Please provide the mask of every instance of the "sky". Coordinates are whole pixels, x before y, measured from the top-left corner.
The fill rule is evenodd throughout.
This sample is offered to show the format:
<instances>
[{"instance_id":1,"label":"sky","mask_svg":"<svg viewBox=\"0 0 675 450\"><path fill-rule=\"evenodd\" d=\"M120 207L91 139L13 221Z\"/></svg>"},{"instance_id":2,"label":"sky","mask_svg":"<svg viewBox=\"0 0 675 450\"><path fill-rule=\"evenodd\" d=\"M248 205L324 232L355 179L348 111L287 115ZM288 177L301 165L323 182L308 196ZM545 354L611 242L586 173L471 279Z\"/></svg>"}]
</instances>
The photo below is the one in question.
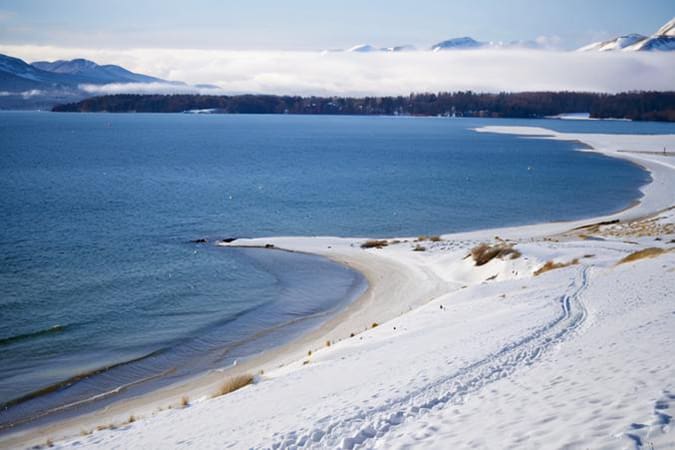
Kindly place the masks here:
<instances>
[{"instance_id":1,"label":"sky","mask_svg":"<svg viewBox=\"0 0 675 450\"><path fill-rule=\"evenodd\" d=\"M167 80L188 82L189 86L159 84L139 86L124 85L90 86L92 93L154 92L161 93L257 93L314 95L405 95L411 92L463 90L490 91L571 90L614 92L630 90L672 90L675 85L675 53L583 53L566 51L597 41L632 32L650 35L675 16L675 0L441 0L362 0L322 1L299 0L193 1L91 0L0 0L0 52L29 61L86 58L101 64L118 64L128 69ZM344 53L319 51L368 43L380 47L411 44L422 50L442 40L466 35L482 41L537 40L546 50L481 50L466 52ZM217 86L195 88L195 83Z\"/></svg>"},{"instance_id":2,"label":"sky","mask_svg":"<svg viewBox=\"0 0 675 450\"><path fill-rule=\"evenodd\" d=\"M483 41L533 40L539 37L549 39L564 48L575 48L590 42L631 32L651 34L675 15L675 2L668 0L362 0L321 1L317 0L193 0L189 1L163 0L0 0L0 43L95 48L177 48L243 50L308 50L346 48L363 43L385 46L408 44L426 47L445 39L467 35Z\"/></svg>"}]
</instances>

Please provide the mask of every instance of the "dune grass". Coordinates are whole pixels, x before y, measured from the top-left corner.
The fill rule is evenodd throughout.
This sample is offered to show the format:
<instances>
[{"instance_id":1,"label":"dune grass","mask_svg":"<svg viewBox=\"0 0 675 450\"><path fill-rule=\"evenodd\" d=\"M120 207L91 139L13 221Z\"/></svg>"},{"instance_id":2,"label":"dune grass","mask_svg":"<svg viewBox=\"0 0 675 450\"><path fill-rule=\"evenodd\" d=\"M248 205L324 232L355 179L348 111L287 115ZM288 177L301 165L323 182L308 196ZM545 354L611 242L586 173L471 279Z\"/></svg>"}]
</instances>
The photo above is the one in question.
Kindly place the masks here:
<instances>
[{"instance_id":1,"label":"dune grass","mask_svg":"<svg viewBox=\"0 0 675 450\"><path fill-rule=\"evenodd\" d=\"M481 266L486 264L495 258L503 259L508 256L512 259L516 259L521 256L521 253L512 246L514 245L504 242L499 242L499 243L492 245L484 243L478 245L471 249L470 255L473 259L476 266Z\"/></svg>"},{"instance_id":2,"label":"dune grass","mask_svg":"<svg viewBox=\"0 0 675 450\"><path fill-rule=\"evenodd\" d=\"M366 249L375 248L380 249L387 246L389 241L385 240L367 240L367 241L362 244L361 243L361 248Z\"/></svg>"},{"instance_id":3,"label":"dune grass","mask_svg":"<svg viewBox=\"0 0 675 450\"><path fill-rule=\"evenodd\" d=\"M534 276L537 276L543 273L553 270L567 267L569 266L578 264L579 262L578 258L574 258L573 260L566 262L558 262L548 261L541 267L534 272Z\"/></svg>"},{"instance_id":4,"label":"dune grass","mask_svg":"<svg viewBox=\"0 0 675 450\"><path fill-rule=\"evenodd\" d=\"M653 258L669 251L668 249L661 248L655 247L645 248L645 249L634 252L623 258L616 265L637 261L642 259Z\"/></svg>"},{"instance_id":5,"label":"dune grass","mask_svg":"<svg viewBox=\"0 0 675 450\"><path fill-rule=\"evenodd\" d=\"M230 378L223 383L218 390L213 396L213 398L228 394L244 387L248 385L253 383L254 379L253 375L247 374L235 376Z\"/></svg>"}]
</instances>

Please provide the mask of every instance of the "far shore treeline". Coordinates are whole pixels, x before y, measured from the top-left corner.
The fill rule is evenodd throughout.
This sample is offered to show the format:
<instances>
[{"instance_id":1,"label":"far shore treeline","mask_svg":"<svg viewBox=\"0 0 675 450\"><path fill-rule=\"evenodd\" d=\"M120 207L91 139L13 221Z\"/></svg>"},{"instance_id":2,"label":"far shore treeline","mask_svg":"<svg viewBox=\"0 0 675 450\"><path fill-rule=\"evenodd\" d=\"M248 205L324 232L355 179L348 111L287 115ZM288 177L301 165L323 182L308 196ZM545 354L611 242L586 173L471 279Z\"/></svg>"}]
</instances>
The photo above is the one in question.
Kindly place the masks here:
<instances>
[{"instance_id":1,"label":"far shore treeline","mask_svg":"<svg viewBox=\"0 0 675 450\"><path fill-rule=\"evenodd\" d=\"M144 95L126 94L99 96L73 103L55 106L53 112L145 112L174 113L203 110L216 113L231 114L300 114L323 115L393 115L483 117L512 118L532 118L584 112L595 118L620 118L636 120L663 121L675 122L675 92L630 92L614 94L579 92L477 93L469 92L415 93L405 96L373 97L314 97L263 95L244 95L224 96L202 95Z\"/></svg>"}]
</instances>

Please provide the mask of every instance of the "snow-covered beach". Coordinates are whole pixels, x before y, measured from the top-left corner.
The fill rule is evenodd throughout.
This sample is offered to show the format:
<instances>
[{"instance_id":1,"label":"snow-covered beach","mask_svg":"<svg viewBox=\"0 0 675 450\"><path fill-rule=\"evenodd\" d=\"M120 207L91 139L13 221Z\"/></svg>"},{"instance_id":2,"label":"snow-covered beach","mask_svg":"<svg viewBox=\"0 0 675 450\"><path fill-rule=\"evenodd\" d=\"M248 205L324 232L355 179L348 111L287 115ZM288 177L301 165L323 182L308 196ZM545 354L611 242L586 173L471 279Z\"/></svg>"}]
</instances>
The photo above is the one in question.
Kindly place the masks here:
<instances>
[{"instance_id":1,"label":"snow-covered beach","mask_svg":"<svg viewBox=\"0 0 675 450\"><path fill-rule=\"evenodd\" d=\"M675 358L669 352L675 345L675 161L675 135L626 135L566 134L537 128L487 127L478 130L583 142L592 151L629 160L650 170L653 181L644 188L641 203L613 215L584 220L428 237L391 238L364 250L365 238L283 237L237 241L225 245L263 246L322 255L361 271L371 284L367 292L324 326L287 346L238 365L227 373L213 372L189 383L116 405L99 413L18 436L0 437L0 446L44 444L47 440L60 447L135 448L294 448L402 448L412 446L439 448L651 448L675 448L671 419L675 405ZM254 383L224 396L210 398L221 383L234 374L253 374ZM483 243L502 252L481 266L470 253ZM619 263L622 259L634 254L633 261ZM180 406L182 396L189 397L184 408Z\"/></svg>"}]
</instances>

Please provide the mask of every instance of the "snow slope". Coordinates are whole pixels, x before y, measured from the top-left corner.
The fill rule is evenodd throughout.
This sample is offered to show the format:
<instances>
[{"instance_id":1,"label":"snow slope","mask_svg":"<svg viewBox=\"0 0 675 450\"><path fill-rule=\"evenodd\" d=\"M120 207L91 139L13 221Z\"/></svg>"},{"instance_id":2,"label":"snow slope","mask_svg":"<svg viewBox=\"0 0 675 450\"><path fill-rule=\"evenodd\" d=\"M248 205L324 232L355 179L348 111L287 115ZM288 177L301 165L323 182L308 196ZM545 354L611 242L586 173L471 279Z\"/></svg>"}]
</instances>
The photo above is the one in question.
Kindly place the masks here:
<instances>
[{"instance_id":1,"label":"snow slope","mask_svg":"<svg viewBox=\"0 0 675 450\"><path fill-rule=\"evenodd\" d=\"M647 37L639 34L630 34L622 36L607 41L599 42L590 44L579 49L579 51L611 51L622 50L626 48L648 39Z\"/></svg>"},{"instance_id":2,"label":"snow slope","mask_svg":"<svg viewBox=\"0 0 675 450\"><path fill-rule=\"evenodd\" d=\"M15 441L0 439L0 446L41 443L51 436L59 448L470 448L674 448L675 440L671 420L675 408L675 300L675 156L659 154L661 148L675 149L675 135L649 136L564 134L540 128L488 127L481 130L586 142L596 151L640 163L650 170L654 181L643 189L645 196L639 206L604 218L444 235L440 240L401 238L380 249L361 249L364 238L286 237L235 241L232 245L274 245L278 249L318 253L363 270L371 285L368 293L321 333L256 366L256 383L212 400L205 390L184 391L194 400L185 409L165 409L175 398L166 398L163 411L137 403L98 415L99 426L117 422L117 428L90 432L96 426L82 420L67 427L53 427ZM477 267L468 252L481 242L513 246L522 254L514 259L507 255ZM661 255L624 264L618 262L639 249L661 248ZM535 275L548 261L566 266ZM136 415L134 423L124 423L130 414Z\"/></svg>"}]
</instances>

